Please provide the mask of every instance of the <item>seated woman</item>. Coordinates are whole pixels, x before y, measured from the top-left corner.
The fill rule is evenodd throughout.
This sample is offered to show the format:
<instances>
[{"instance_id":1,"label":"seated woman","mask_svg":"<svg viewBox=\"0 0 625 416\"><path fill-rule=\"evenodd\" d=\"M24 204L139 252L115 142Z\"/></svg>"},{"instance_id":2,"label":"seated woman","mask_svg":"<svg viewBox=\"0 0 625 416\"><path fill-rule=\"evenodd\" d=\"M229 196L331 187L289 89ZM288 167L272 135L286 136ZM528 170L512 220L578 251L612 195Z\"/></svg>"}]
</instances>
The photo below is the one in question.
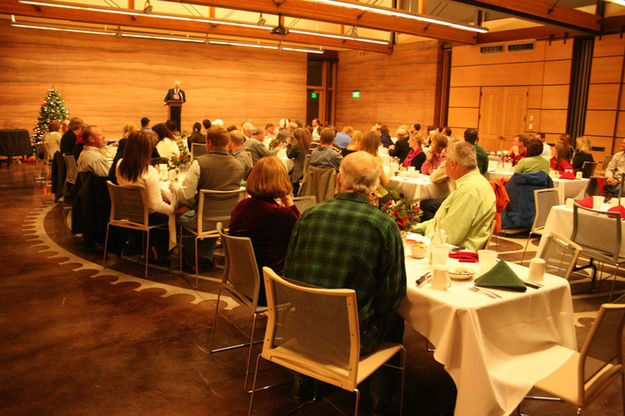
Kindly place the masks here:
<instances>
[{"instance_id":1,"label":"seated woman","mask_svg":"<svg viewBox=\"0 0 625 416\"><path fill-rule=\"evenodd\" d=\"M287 138L287 157L293 160L293 167L290 173L290 179L293 187L293 191L296 195L299 188L299 183L303 176L304 172L304 165L306 156L309 152L309 150L312 140L312 135L308 130L301 128L297 128L293 133L293 139L290 137Z\"/></svg>"},{"instance_id":2,"label":"seated woman","mask_svg":"<svg viewBox=\"0 0 625 416\"><path fill-rule=\"evenodd\" d=\"M146 133L139 131L133 131L129 136L124 147L123 158L117 163L116 172L117 180L120 186L138 186L145 189L147 196L149 212L149 224L167 223L169 215L173 214L175 205L172 194L167 190L161 188L159 182L159 175L155 168L150 165L152 153L152 141ZM167 230L156 228L150 232L150 240L153 257L156 262L167 262L169 234Z\"/></svg>"},{"instance_id":3,"label":"seated woman","mask_svg":"<svg viewBox=\"0 0 625 416\"><path fill-rule=\"evenodd\" d=\"M426 159L426 156L422 148L421 144L421 140L419 136L415 135L410 137L409 141L410 151L404 161L402 166L407 167L414 166L416 170L420 170L422 166Z\"/></svg>"},{"instance_id":4,"label":"seated woman","mask_svg":"<svg viewBox=\"0 0 625 416\"><path fill-rule=\"evenodd\" d=\"M232 212L229 225L229 234L235 236L250 237L261 277L261 289L259 295L259 305L266 305L266 298L262 276L262 267L269 267L279 275L283 273L285 259L288 245L292 230L297 220L300 216L300 212L293 202L291 181L283 164L277 156L268 156L260 159L251 171L246 184L246 191L252 196L239 202ZM278 204L277 200L281 201L282 205Z\"/></svg>"},{"instance_id":5,"label":"seated woman","mask_svg":"<svg viewBox=\"0 0 625 416\"><path fill-rule=\"evenodd\" d=\"M541 170L548 174L550 171L550 164L548 160L542 156L543 148L543 144L541 140L536 138L531 138L528 142L526 149L526 157L519 160L519 161L514 170L515 173L533 173Z\"/></svg>"},{"instance_id":6,"label":"seated woman","mask_svg":"<svg viewBox=\"0 0 625 416\"><path fill-rule=\"evenodd\" d=\"M192 145L193 143L202 144L206 144L206 139L205 135L201 133L202 126L199 122L195 122L193 126L193 130L191 134L188 138L188 142L187 147L188 149L192 149Z\"/></svg>"},{"instance_id":7,"label":"seated woman","mask_svg":"<svg viewBox=\"0 0 625 416\"><path fill-rule=\"evenodd\" d=\"M573 171L573 168L569 162L568 157L570 153L569 146L562 142L557 142L552 148L552 154L553 156L550 161L550 165L551 169L562 173L568 170Z\"/></svg>"},{"instance_id":8,"label":"seated woman","mask_svg":"<svg viewBox=\"0 0 625 416\"><path fill-rule=\"evenodd\" d=\"M59 131L61 127L61 123L56 120L51 120L48 124L48 131L44 134L42 139L42 143L47 147L48 159L52 159L55 153L60 150L61 134Z\"/></svg>"},{"instance_id":9,"label":"seated woman","mask_svg":"<svg viewBox=\"0 0 625 416\"><path fill-rule=\"evenodd\" d=\"M576 146L577 150L575 153L571 164L575 172L582 171L584 162L594 162L594 159L591 153L591 146L590 139L585 136L581 136L576 139ZM587 172L583 172L585 177L590 177L591 168Z\"/></svg>"},{"instance_id":10,"label":"seated woman","mask_svg":"<svg viewBox=\"0 0 625 416\"><path fill-rule=\"evenodd\" d=\"M426 175L430 175L440 166L444 159L443 151L447 146L448 138L445 134L438 133L432 137L432 146L430 150L427 154L425 162L421 165L421 173Z\"/></svg>"},{"instance_id":11,"label":"seated woman","mask_svg":"<svg viewBox=\"0 0 625 416\"><path fill-rule=\"evenodd\" d=\"M342 153L343 158L349 154L359 150L359 143L363 135L362 131L358 130L355 130L352 135L352 140L341 153Z\"/></svg>"},{"instance_id":12,"label":"seated woman","mask_svg":"<svg viewBox=\"0 0 625 416\"><path fill-rule=\"evenodd\" d=\"M160 156L168 160L172 158L172 156L178 157L180 155L180 151L178 146L172 136L172 134L164 123L159 123L152 127L154 138L156 141L156 148Z\"/></svg>"}]
</instances>

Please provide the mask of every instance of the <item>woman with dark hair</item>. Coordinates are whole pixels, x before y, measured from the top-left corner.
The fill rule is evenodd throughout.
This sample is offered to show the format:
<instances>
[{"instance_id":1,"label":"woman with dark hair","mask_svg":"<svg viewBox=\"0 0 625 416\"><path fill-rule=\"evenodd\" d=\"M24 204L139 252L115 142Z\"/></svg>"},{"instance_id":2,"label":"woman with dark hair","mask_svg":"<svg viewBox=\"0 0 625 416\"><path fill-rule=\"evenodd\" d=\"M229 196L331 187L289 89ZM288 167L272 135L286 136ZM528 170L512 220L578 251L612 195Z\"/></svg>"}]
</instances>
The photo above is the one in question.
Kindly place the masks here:
<instances>
[{"instance_id":1,"label":"woman with dark hair","mask_svg":"<svg viewBox=\"0 0 625 416\"><path fill-rule=\"evenodd\" d=\"M193 126L193 130L191 134L188 139L188 148L191 149L192 147L192 143L205 144L206 144L206 138L201 132L202 126L199 122L195 122Z\"/></svg>"},{"instance_id":2,"label":"woman with dark hair","mask_svg":"<svg viewBox=\"0 0 625 416\"><path fill-rule=\"evenodd\" d=\"M299 181L302 179L304 171L304 162L312 141L312 135L308 130L301 128L297 128L293 133L293 140L289 136L287 139L287 157L293 160L293 167L290 174L291 181L293 188L293 192L296 194L299 188Z\"/></svg>"},{"instance_id":3,"label":"woman with dark hair","mask_svg":"<svg viewBox=\"0 0 625 416\"><path fill-rule=\"evenodd\" d=\"M172 136L171 132L164 123L159 123L152 127L153 132L156 143L156 148L160 156L168 160L173 156L179 157L180 153L178 146Z\"/></svg>"},{"instance_id":4,"label":"woman with dark hair","mask_svg":"<svg viewBox=\"0 0 625 416\"><path fill-rule=\"evenodd\" d=\"M568 160L568 156L570 152L569 146L564 142L561 141L556 143L552 148L552 154L553 156L550 161L550 165L551 169L562 173L568 170L573 171L573 168Z\"/></svg>"},{"instance_id":5,"label":"woman with dark hair","mask_svg":"<svg viewBox=\"0 0 625 416\"><path fill-rule=\"evenodd\" d=\"M152 150L152 141L146 133L139 131L135 131L130 134L125 145L123 157L118 163L116 169L117 180L120 186L138 186L144 188L147 198L150 224L167 223L169 215L173 214L175 205L172 194L168 191L161 188L159 184L159 175L155 168L150 165ZM166 260L168 253L168 245L169 235L166 230L154 229L151 233L152 253L155 261L161 262Z\"/></svg>"},{"instance_id":6,"label":"woman with dark hair","mask_svg":"<svg viewBox=\"0 0 625 416\"><path fill-rule=\"evenodd\" d=\"M385 148L388 148L393 143L390 136L389 131L389 129L387 125L382 125L380 128L380 140L382 144Z\"/></svg>"},{"instance_id":7,"label":"woman with dark hair","mask_svg":"<svg viewBox=\"0 0 625 416\"><path fill-rule=\"evenodd\" d=\"M548 160L542 156L543 148L543 144L541 140L536 138L533 138L528 141L526 148L526 157L520 159L514 170L515 173L533 173L541 170L548 174L550 171L550 165Z\"/></svg>"},{"instance_id":8,"label":"woman with dark hair","mask_svg":"<svg viewBox=\"0 0 625 416\"><path fill-rule=\"evenodd\" d=\"M229 224L229 235L247 237L251 239L259 271L262 273L262 267L269 267L279 275L283 273L285 259L288 245L292 230L297 220L300 216L300 212L293 202L291 181L283 164L277 156L268 156L260 159L251 171L246 184L246 192L252 196L239 202L232 212ZM266 297L262 278L258 304L266 306Z\"/></svg>"}]
</instances>

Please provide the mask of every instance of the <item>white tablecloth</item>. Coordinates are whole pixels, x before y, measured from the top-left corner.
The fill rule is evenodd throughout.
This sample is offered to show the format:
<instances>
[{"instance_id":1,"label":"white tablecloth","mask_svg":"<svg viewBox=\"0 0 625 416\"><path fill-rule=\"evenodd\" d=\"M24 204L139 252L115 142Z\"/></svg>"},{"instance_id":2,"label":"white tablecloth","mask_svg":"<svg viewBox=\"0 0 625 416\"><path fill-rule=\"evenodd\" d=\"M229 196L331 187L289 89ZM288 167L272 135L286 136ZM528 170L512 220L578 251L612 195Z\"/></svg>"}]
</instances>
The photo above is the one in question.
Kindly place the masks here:
<instances>
[{"instance_id":1,"label":"white tablecloth","mask_svg":"<svg viewBox=\"0 0 625 416\"><path fill-rule=\"evenodd\" d=\"M589 179L585 178L581 179L568 179L552 178L555 187L559 192L559 201L562 205L567 198L576 198L580 192L584 191L588 185ZM486 179L503 178L508 179L515 173L507 170L489 170L485 175Z\"/></svg>"},{"instance_id":2,"label":"white tablecloth","mask_svg":"<svg viewBox=\"0 0 625 416\"><path fill-rule=\"evenodd\" d=\"M564 205L559 205L552 207L545 224L543 235L544 236L551 232L554 232L562 236L571 239L573 228L573 208L568 208ZM625 244L621 243L620 256L625 256ZM622 221L622 236L625 236L625 221ZM544 244L544 240L541 236L541 240L539 246L539 251ZM607 210L611 207L604 203L602 210Z\"/></svg>"},{"instance_id":3,"label":"white tablecloth","mask_svg":"<svg viewBox=\"0 0 625 416\"><path fill-rule=\"evenodd\" d=\"M543 289L528 288L526 293L497 291L504 298L494 299L468 290L469 282L453 282L451 288L445 291L434 290L427 284L417 289L415 280L431 267L426 260L412 259L406 252L406 266L408 277L407 295L400 308L399 312L412 327L428 338L436 348L434 358L443 365L454 381L458 392L455 411L456 416L484 416L507 415L514 410L537 381L551 373L571 356L571 349L577 349L570 289L567 280L546 274ZM528 268L514 264L509 264L522 279L527 276Z\"/></svg>"},{"instance_id":4,"label":"white tablecloth","mask_svg":"<svg viewBox=\"0 0 625 416\"><path fill-rule=\"evenodd\" d=\"M401 193L405 195L408 199L419 200L439 198L445 198L449 193L449 188L446 183L440 184L434 184L430 182L429 177L430 176L422 175L418 178L398 177L394 177L390 178L389 185L390 189L396 189Z\"/></svg>"}]
</instances>

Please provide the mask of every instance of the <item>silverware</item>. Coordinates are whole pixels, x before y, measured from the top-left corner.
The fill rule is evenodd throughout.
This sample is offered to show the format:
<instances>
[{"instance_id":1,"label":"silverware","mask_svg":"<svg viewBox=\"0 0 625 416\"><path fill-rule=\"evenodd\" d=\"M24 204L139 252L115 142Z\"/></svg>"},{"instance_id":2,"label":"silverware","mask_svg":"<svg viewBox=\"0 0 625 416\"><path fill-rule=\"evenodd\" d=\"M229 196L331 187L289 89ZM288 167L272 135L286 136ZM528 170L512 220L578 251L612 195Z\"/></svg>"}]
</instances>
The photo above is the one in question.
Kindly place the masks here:
<instances>
[{"instance_id":1,"label":"silverware","mask_svg":"<svg viewBox=\"0 0 625 416\"><path fill-rule=\"evenodd\" d=\"M502 298L501 295L498 294L494 292L480 287L474 286L473 286L468 289L478 293L479 293L489 297L493 299L497 299Z\"/></svg>"},{"instance_id":2,"label":"silverware","mask_svg":"<svg viewBox=\"0 0 625 416\"><path fill-rule=\"evenodd\" d=\"M535 289L539 289L543 287L543 285L539 283L534 282L530 282L526 281L524 282L525 286L530 287Z\"/></svg>"},{"instance_id":3,"label":"silverware","mask_svg":"<svg viewBox=\"0 0 625 416\"><path fill-rule=\"evenodd\" d=\"M419 287L423 285L428 282L431 278L432 273L430 272L425 272L418 280L417 278L416 283L417 287Z\"/></svg>"}]
</instances>

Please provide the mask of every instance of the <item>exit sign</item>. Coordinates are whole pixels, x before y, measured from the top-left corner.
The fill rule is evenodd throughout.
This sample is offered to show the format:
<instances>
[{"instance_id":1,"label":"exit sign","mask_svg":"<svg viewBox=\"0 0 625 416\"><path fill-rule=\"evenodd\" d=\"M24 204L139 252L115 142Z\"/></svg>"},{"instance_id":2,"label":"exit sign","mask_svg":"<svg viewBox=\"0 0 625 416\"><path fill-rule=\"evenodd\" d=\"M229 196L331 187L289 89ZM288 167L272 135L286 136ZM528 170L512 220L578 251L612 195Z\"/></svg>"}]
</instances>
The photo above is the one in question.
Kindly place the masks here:
<instances>
[{"instance_id":1,"label":"exit sign","mask_svg":"<svg viewBox=\"0 0 625 416\"><path fill-rule=\"evenodd\" d=\"M316 92L312 92L311 94L311 98L314 99L318 99L319 94Z\"/></svg>"},{"instance_id":2,"label":"exit sign","mask_svg":"<svg viewBox=\"0 0 625 416\"><path fill-rule=\"evenodd\" d=\"M358 90L353 90L352 93L352 97L355 98L360 98L360 91Z\"/></svg>"}]
</instances>

